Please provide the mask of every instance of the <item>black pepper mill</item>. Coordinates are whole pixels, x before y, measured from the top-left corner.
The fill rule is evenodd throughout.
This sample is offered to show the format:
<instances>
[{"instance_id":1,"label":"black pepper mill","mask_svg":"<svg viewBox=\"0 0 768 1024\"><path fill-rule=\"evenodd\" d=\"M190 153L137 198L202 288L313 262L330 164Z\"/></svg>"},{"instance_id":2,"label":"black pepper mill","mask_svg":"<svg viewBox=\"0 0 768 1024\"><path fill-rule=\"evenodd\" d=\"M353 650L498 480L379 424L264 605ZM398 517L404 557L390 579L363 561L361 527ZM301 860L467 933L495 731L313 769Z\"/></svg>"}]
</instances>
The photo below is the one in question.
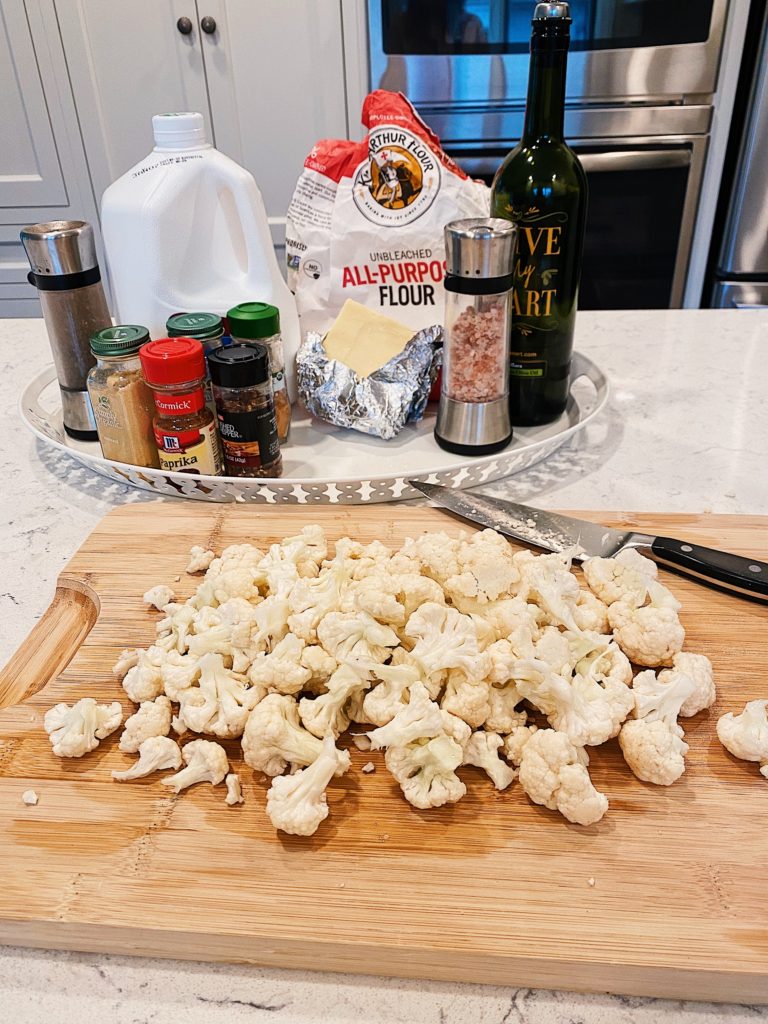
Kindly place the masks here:
<instances>
[{"instance_id":1,"label":"black pepper mill","mask_svg":"<svg viewBox=\"0 0 768 1024\"><path fill-rule=\"evenodd\" d=\"M31 225L19 233L32 269L27 278L38 290L44 318L60 387L64 428L67 434L81 440L98 440L96 425L86 385L88 373L96 361L90 350L90 338L99 331L113 325L101 282L92 226L84 221L56 221Z\"/></svg>"}]
</instances>

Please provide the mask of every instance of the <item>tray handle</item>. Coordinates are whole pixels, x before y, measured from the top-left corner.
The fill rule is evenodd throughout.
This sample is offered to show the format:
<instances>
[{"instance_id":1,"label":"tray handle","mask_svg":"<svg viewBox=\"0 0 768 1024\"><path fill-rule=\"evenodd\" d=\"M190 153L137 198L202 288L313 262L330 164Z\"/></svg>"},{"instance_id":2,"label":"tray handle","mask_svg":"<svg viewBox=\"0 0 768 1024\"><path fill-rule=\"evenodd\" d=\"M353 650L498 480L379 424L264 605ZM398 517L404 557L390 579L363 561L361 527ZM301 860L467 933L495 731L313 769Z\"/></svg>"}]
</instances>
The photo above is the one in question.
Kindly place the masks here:
<instances>
[{"instance_id":1,"label":"tray handle","mask_svg":"<svg viewBox=\"0 0 768 1024\"><path fill-rule=\"evenodd\" d=\"M51 603L33 629L0 672L0 708L4 708L21 702L41 690L69 664L93 626L98 616L100 605L98 595L82 581L60 578Z\"/></svg>"}]
</instances>

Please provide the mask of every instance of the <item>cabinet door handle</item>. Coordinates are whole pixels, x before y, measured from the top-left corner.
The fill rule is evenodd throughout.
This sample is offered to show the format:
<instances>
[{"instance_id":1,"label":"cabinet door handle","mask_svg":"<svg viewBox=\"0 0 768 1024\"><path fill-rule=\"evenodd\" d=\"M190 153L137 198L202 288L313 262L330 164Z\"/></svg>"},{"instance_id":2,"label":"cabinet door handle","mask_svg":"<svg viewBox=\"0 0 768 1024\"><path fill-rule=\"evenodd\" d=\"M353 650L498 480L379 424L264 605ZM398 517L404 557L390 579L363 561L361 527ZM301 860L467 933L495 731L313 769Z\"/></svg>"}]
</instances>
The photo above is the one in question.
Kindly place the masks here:
<instances>
[{"instance_id":1,"label":"cabinet door handle","mask_svg":"<svg viewBox=\"0 0 768 1024\"><path fill-rule=\"evenodd\" d=\"M200 25L202 30L207 34L215 34L217 27L216 22L214 18L210 16L204 16L201 20Z\"/></svg>"},{"instance_id":2,"label":"cabinet door handle","mask_svg":"<svg viewBox=\"0 0 768 1024\"><path fill-rule=\"evenodd\" d=\"M189 35L193 30L193 24L190 18L186 17L180 17L176 24L178 31L183 35Z\"/></svg>"}]
</instances>

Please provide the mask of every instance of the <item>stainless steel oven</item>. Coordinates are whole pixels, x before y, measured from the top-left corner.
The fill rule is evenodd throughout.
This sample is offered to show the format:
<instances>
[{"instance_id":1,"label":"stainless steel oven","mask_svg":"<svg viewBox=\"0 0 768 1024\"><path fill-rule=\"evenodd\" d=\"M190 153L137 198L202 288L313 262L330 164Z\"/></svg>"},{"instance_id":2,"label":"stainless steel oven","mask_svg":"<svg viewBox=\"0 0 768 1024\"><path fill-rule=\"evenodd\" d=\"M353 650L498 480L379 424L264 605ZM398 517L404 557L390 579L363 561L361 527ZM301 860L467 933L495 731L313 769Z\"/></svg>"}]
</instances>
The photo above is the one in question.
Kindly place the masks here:
<instances>
[{"instance_id":1,"label":"stainless steel oven","mask_svg":"<svg viewBox=\"0 0 768 1024\"><path fill-rule=\"evenodd\" d=\"M682 305L711 120L728 0L572 0L572 49L569 59L565 133L582 158L589 180L589 200L580 308L662 308ZM441 139L445 148L470 174L490 180L502 159L521 136L525 104L532 0L368 0L370 86L404 91Z\"/></svg>"},{"instance_id":2,"label":"stainless steel oven","mask_svg":"<svg viewBox=\"0 0 768 1024\"><path fill-rule=\"evenodd\" d=\"M417 105L445 105L525 101L532 0L369 0L368 8L371 82L380 87L402 91ZM682 102L714 94L728 0L576 0L570 5L573 19L567 98L584 104L602 100Z\"/></svg>"}]
</instances>

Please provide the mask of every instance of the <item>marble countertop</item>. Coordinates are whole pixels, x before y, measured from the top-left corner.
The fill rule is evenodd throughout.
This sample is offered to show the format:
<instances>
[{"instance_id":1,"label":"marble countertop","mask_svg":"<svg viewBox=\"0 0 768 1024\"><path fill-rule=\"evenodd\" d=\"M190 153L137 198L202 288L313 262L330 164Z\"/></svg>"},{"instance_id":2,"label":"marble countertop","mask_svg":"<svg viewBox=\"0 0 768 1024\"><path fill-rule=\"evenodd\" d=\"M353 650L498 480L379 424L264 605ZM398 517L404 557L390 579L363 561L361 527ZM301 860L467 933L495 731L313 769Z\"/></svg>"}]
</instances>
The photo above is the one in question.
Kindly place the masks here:
<instances>
[{"instance_id":1,"label":"marble countertop","mask_svg":"<svg viewBox=\"0 0 768 1024\"><path fill-rule=\"evenodd\" d=\"M767 513L765 446L768 427L768 311L692 310L580 313L576 346L600 365L613 383L610 404L589 427L544 463L488 488L488 492L545 507L676 512ZM682 1024L704 1024L715 1019L739 1024L768 1019L768 1008L693 1003L441 983L419 982L81 954L0 948L0 1022L64 1024L85 1018L124 1024L213 1024L271 1019L302 1024L381 1024L385 1022L461 1024L648 1024L661 1020ZM39 618L52 595L57 573L98 521L111 507L151 499L149 494L105 480L34 440L13 414L22 386L51 360L42 320L0 320L0 406L7 410L0 442L0 520L3 524L4 577L0 586L0 664L6 660Z\"/></svg>"}]
</instances>

